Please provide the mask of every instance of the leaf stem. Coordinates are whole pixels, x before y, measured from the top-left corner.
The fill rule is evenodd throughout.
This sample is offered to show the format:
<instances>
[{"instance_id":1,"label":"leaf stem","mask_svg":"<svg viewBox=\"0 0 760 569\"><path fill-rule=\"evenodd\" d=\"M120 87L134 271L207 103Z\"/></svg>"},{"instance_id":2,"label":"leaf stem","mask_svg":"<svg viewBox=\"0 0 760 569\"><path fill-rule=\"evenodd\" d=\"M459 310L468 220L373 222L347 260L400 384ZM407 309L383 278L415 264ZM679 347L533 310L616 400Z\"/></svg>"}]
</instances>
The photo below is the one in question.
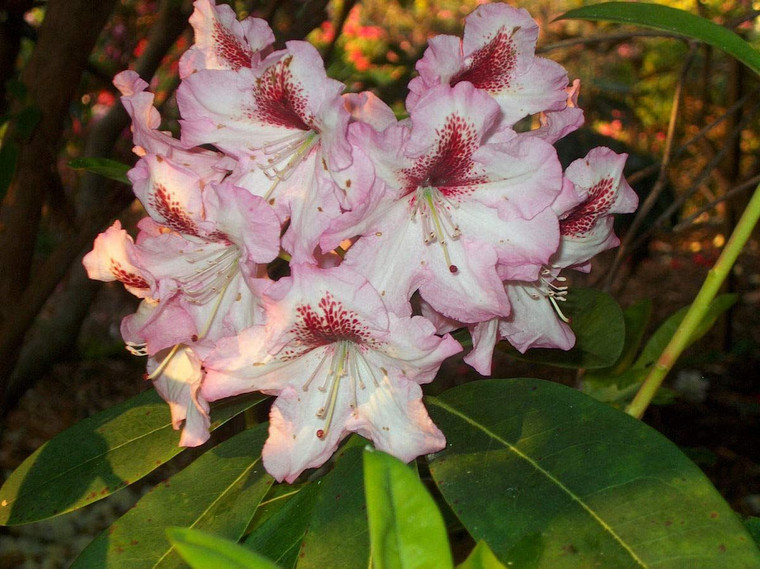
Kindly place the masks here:
<instances>
[{"instance_id":1,"label":"leaf stem","mask_svg":"<svg viewBox=\"0 0 760 569\"><path fill-rule=\"evenodd\" d=\"M738 222L726 246L713 267L709 272L701 288L679 327L651 370L631 403L625 411L636 418L641 418L665 378L687 345L691 336L704 317L709 307L749 238L760 217L760 185L758 185L748 205Z\"/></svg>"}]
</instances>

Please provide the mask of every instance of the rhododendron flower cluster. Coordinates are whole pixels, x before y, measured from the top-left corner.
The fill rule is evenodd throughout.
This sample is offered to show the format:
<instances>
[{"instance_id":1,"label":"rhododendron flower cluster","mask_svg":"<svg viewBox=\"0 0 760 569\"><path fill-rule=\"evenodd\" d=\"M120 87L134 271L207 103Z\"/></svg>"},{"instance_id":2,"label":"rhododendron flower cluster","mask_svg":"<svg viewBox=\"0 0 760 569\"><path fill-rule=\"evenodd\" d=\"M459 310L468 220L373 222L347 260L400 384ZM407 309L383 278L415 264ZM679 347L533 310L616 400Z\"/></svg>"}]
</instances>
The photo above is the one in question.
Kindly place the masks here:
<instances>
[{"instance_id":1,"label":"rhododendron flower cluster","mask_svg":"<svg viewBox=\"0 0 760 569\"><path fill-rule=\"evenodd\" d=\"M114 79L133 122L134 151L140 158L128 175L146 214L134 240L117 222L97 238L84 263L91 278L120 282L142 301L137 311L122 322L122 334L131 352L148 357L147 376L170 406L174 427L182 430L180 445L199 446L209 437L209 402L252 391L275 395L263 457L265 468L279 480L294 481L304 469L322 465L351 431L370 438L378 448L405 460L442 449L446 441L423 407L421 385L433 381L443 360L463 349L449 332L469 328L474 346L464 359L483 374L489 374L495 343L505 340L522 352L532 347L571 348L575 339L560 306L567 292L562 269L589 270L592 256L619 243L612 230L612 214L633 211L638 200L621 175L626 156L598 147L563 171L552 143L582 124L577 82L570 85L562 66L534 55L538 28L527 12L502 4L482 5L467 18L463 37L433 37L409 86L408 117L399 121L388 106L371 93L346 93L344 85L328 77L317 49L303 41L291 41L276 50L270 26L255 17L238 21L230 6L197 0L191 20L196 42L180 61L180 139L160 130L161 120L145 81L129 70ZM277 258L290 262L288 274L274 279L267 267Z\"/></svg>"}]
</instances>

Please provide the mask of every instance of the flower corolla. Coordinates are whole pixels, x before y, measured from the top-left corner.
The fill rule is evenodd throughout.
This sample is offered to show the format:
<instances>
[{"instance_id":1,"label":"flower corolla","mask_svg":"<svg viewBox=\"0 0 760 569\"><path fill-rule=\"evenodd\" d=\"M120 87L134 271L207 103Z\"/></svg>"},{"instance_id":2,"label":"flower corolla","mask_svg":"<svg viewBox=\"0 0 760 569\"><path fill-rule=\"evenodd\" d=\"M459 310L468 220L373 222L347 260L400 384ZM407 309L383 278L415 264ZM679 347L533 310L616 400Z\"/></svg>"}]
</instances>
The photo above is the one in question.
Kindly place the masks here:
<instances>
[{"instance_id":1,"label":"flower corolla","mask_svg":"<svg viewBox=\"0 0 760 569\"><path fill-rule=\"evenodd\" d=\"M560 65L534 55L538 28L527 12L503 4L481 5L466 20L463 38L440 36L432 38L411 82L403 120L374 93L346 93L345 85L329 77L319 52L307 42L293 40L279 47L266 21L252 17L239 21L230 6L197 0L190 20L196 40L179 62L180 138L164 130L147 83L131 70L118 74L114 81L132 121L134 153L140 158L128 176L147 216L139 222L136 240L117 221L97 238L83 263L92 279L120 282L141 301L135 313L123 319L121 330L129 351L147 357L147 376L167 403L182 446L197 446L208 440L212 401L255 391L274 396L263 457L265 468L278 480L295 481L304 470L325 464L348 433L357 433L404 461L444 448L445 438L424 409L422 386L434 380L443 361L463 349L450 333L467 328L474 342L464 361L488 375L495 345L504 339L522 352L534 347L570 348L576 339L561 306L569 291L562 269L589 270L593 256L619 243L612 230L613 214L634 211L638 198L622 176L626 156L598 147L562 171L553 143L582 125L578 80L571 83Z\"/></svg>"}]
</instances>

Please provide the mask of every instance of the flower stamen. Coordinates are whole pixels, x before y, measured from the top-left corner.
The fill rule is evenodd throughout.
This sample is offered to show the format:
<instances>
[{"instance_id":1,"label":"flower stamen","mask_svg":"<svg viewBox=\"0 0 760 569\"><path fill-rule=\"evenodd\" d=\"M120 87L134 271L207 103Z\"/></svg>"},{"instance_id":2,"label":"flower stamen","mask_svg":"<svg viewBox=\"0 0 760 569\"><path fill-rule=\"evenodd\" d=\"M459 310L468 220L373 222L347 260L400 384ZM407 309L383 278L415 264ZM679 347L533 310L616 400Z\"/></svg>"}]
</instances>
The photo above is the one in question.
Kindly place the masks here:
<instances>
[{"instance_id":1,"label":"flower stamen","mask_svg":"<svg viewBox=\"0 0 760 569\"><path fill-rule=\"evenodd\" d=\"M419 210L420 215L424 242L428 244L432 242L438 242L441 247L445 260L450 272L454 274L458 272L458 267L452 263L448 248L447 238L454 240L461 235L460 229L451 216L450 208L457 206L446 199L438 189L433 187L421 187L416 191L414 207L411 214L413 219Z\"/></svg>"},{"instance_id":2,"label":"flower stamen","mask_svg":"<svg viewBox=\"0 0 760 569\"><path fill-rule=\"evenodd\" d=\"M562 283L566 282L568 278L561 276L554 277L551 269L544 267L540 274L539 279L535 284L535 288L540 292L536 293L530 293L530 295L535 301L542 297L547 298L558 316L565 323L570 324L571 319L564 314L558 303L561 302L566 302L569 288L567 285L556 285L557 282Z\"/></svg>"},{"instance_id":3,"label":"flower stamen","mask_svg":"<svg viewBox=\"0 0 760 569\"><path fill-rule=\"evenodd\" d=\"M125 347L132 355L141 357L148 355L147 347L147 343L139 343L131 342L127 341Z\"/></svg>"},{"instance_id":4,"label":"flower stamen","mask_svg":"<svg viewBox=\"0 0 760 569\"><path fill-rule=\"evenodd\" d=\"M238 263L240 256L240 249L235 245L228 243L220 254L218 247L213 247L209 253L205 247L194 250L194 256L186 258L188 263L199 265L192 276L179 280L183 286L183 293L189 297L190 302L197 304L203 304L226 288L238 271Z\"/></svg>"},{"instance_id":5,"label":"flower stamen","mask_svg":"<svg viewBox=\"0 0 760 569\"><path fill-rule=\"evenodd\" d=\"M265 156L264 163L258 164L267 178L274 182L263 198L268 200L280 181L288 180L297 167L320 140L319 133L312 130L297 132L257 149L262 151Z\"/></svg>"},{"instance_id":6,"label":"flower stamen","mask_svg":"<svg viewBox=\"0 0 760 569\"><path fill-rule=\"evenodd\" d=\"M181 345L182 344L175 344L171 349L167 355L156 368L154 371L147 375L146 379L151 380L155 379L161 375L174 356L175 356Z\"/></svg>"},{"instance_id":7,"label":"flower stamen","mask_svg":"<svg viewBox=\"0 0 760 569\"><path fill-rule=\"evenodd\" d=\"M318 389L326 393L328 383L330 383L330 390L326 407L324 406L319 409L316 414L317 418L325 420L325 427L317 432L317 437L321 439L325 438L329 432L335 411L341 379L346 375L346 368L349 367L349 347L346 341L342 341L338 343L337 352L334 352L330 371L326 378L325 384Z\"/></svg>"}]
</instances>

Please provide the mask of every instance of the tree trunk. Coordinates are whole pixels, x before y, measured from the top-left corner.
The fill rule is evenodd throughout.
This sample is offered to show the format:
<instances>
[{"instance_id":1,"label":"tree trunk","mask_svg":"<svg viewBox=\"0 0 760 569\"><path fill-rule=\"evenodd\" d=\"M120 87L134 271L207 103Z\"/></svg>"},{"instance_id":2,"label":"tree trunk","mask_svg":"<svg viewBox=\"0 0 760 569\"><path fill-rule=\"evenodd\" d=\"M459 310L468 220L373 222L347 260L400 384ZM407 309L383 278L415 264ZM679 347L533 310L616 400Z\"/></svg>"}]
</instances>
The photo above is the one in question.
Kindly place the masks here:
<instances>
[{"instance_id":1,"label":"tree trunk","mask_svg":"<svg viewBox=\"0 0 760 569\"><path fill-rule=\"evenodd\" d=\"M27 90L29 100L39 113L40 119L28 140L22 142L14 178L3 200L0 212L0 304L0 338L10 340L13 344L2 346L3 357L0 361L0 392L4 392L8 376L14 365L23 336L23 331L13 330L20 322L17 312L25 314L33 310L32 306L19 306L30 279L35 245L47 191L57 183L56 157L68 108L96 40L112 9L116 0L102 0L96 3L85 0L49 0L45 19L40 29L37 43L21 76Z\"/></svg>"}]
</instances>

